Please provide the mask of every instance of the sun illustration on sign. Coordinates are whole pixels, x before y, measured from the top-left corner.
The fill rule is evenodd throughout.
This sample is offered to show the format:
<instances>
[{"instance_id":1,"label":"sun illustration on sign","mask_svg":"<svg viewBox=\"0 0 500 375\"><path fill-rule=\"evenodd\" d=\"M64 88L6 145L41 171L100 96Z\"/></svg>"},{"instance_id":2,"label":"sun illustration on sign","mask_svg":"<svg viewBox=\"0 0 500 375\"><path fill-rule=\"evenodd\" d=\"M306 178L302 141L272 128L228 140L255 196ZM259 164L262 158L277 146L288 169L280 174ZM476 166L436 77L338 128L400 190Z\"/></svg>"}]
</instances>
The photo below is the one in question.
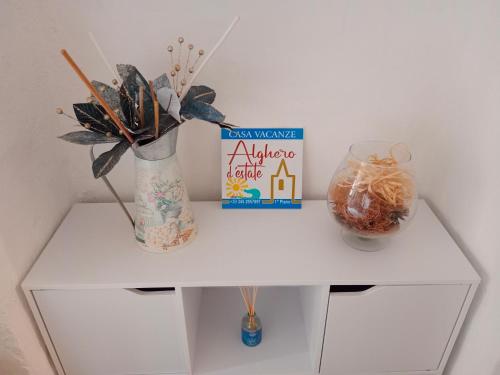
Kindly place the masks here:
<instances>
[{"instance_id":1,"label":"sun illustration on sign","mask_svg":"<svg viewBox=\"0 0 500 375\"><path fill-rule=\"evenodd\" d=\"M227 179L226 186L226 193L228 197L233 198L239 198L243 197L244 193L244 190L248 188L249 186L246 180L241 178L232 178L232 177Z\"/></svg>"}]
</instances>

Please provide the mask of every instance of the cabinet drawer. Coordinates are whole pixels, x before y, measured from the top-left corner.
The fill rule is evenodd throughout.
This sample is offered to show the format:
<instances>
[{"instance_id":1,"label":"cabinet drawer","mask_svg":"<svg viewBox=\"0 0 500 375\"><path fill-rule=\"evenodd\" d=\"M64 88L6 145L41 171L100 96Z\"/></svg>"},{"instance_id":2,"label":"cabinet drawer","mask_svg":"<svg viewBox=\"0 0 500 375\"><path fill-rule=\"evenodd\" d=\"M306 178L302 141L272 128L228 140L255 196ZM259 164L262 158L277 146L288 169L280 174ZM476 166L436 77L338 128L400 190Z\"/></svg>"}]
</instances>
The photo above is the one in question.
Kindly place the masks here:
<instances>
[{"instance_id":1,"label":"cabinet drawer","mask_svg":"<svg viewBox=\"0 0 500 375\"><path fill-rule=\"evenodd\" d=\"M331 375L360 374L380 374L394 372L408 372L437 370L445 350L469 288L469 285L427 285L409 286L378 286L359 288L332 289L330 296L320 374Z\"/></svg>"},{"instance_id":2,"label":"cabinet drawer","mask_svg":"<svg viewBox=\"0 0 500 375\"><path fill-rule=\"evenodd\" d=\"M185 356L180 338L180 322L175 291L171 290L103 289L99 290L41 290L32 292L66 375L119 375L183 373L187 372Z\"/></svg>"}]
</instances>

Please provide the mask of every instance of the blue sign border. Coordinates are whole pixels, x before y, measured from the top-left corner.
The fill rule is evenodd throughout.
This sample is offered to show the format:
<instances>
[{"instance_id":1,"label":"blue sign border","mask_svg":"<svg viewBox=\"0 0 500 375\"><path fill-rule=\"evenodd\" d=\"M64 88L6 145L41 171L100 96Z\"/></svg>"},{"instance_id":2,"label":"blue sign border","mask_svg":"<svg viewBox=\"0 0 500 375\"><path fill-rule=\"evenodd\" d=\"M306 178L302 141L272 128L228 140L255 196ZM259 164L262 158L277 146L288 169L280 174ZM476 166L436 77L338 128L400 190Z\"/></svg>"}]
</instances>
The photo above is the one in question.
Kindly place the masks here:
<instances>
[{"instance_id":1,"label":"blue sign border","mask_svg":"<svg viewBox=\"0 0 500 375\"><path fill-rule=\"evenodd\" d=\"M304 128L243 128L227 129L221 128L221 139L230 139L237 140L235 139L250 140L303 140L304 132Z\"/></svg>"},{"instance_id":2,"label":"blue sign border","mask_svg":"<svg viewBox=\"0 0 500 375\"><path fill-rule=\"evenodd\" d=\"M300 209L302 206L302 200L300 199L293 200L289 199L274 199L271 203L269 199L258 199L236 198L231 199L222 199L222 208L227 209L246 209L250 208L261 209Z\"/></svg>"}]
</instances>

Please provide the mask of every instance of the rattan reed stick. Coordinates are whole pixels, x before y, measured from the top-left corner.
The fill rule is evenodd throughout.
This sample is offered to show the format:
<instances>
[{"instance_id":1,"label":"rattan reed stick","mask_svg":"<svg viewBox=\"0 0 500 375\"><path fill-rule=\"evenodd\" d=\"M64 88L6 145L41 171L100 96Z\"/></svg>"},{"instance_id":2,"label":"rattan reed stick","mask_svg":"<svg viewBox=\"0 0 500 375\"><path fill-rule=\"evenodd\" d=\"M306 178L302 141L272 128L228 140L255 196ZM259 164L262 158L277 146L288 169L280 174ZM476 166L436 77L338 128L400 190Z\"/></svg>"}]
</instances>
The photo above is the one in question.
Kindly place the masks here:
<instances>
[{"instance_id":1,"label":"rattan reed stick","mask_svg":"<svg viewBox=\"0 0 500 375\"><path fill-rule=\"evenodd\" d=\"M133 144L134 140L118 116L109 105L102 97L86 76L84 74L66 50L62 48L61 53L68 63L72 68L78 76L101 105L119 129L131 144Z\"/></svg>"},{"instance_id":2,"label":"rattan reed stick","mask_svg":"<svg viewBox=\"0 0 500 375\"><path fill-rule=\"evenodd\" d=\"M117 81L118 82L122 82L121 78L117 72L112 66L107 59L104 53L100 47L93 33L89 31L88 33L89 37L97 51L105 65L112 74Z\"/></svg>"},{"instance_id":3,"label":"rattan reed stick","mask_svg":"<svg viewBox=\"0 0 500 375\"><path fill-rule=\"evenodd\" d=\"M138 107L139 115L139 125L140 127L144 127L145 118L144 113L144 88L145 87L141 86L139 88L139 109Z\"/></svg>"},{"instance_id":4,"label":"rattan reed stick","mask_svg":"<svg viewBox=\"0 0 500 375\"><path fill-rule=\"evenodd\" d=\"M154 120L155 138L156 140L159 136L159 103L156 94L155 94L153 82L151 80L147 82L149 83L150 94L153 101L154 116Z\"/></svg>"},{"instance_id":5,"label":"rattan reed stick","mask_svg":"<svg viewBox=\"0 0 500 375\"><path fill-rule=\"evenodd\" d=\"M192 76L186 86L184 93L180 96L179 100L182 101L192 85L194 81L202 70L205 65L212 56L224 41L237 23L241 17L236 16L232 22L218 41L202 62L196 72Z\"/></svg>"}]
</instances>

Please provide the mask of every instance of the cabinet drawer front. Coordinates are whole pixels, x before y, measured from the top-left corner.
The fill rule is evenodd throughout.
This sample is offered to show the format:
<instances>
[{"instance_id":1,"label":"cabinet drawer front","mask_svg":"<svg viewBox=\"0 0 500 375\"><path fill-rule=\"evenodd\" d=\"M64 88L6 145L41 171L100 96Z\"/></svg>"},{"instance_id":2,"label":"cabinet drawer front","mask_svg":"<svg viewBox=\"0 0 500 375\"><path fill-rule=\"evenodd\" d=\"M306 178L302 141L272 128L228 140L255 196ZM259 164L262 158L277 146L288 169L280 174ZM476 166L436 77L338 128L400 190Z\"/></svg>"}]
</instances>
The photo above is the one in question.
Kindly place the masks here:
<instances>
[{"instance_id":1,"label":"cabinet drawer front","mask_svg":"<svg viewBox=\"0 0 500 375\"><path fill-rule=\"evenodd\" d=\"M333 375L422 371L438 369L442 357L468 291L470 285L420 285L418 286L376 286L357 292L331 293L330 297L321 367L321 374Z\"/></svg>"},{"instance_id":2,"label":"cabinet drawer front","mask_svg":"<svg viewBox=\"0 0 500 375\"><path fill-rule=\"evenodd\" d=\"M102 289L100 290L42 290L33 292L37 304L66 375L117 375L182 373L187 371L185 357L180 338L180 323L175 292L168 290Z\"/></svg>"}]
</instances>

